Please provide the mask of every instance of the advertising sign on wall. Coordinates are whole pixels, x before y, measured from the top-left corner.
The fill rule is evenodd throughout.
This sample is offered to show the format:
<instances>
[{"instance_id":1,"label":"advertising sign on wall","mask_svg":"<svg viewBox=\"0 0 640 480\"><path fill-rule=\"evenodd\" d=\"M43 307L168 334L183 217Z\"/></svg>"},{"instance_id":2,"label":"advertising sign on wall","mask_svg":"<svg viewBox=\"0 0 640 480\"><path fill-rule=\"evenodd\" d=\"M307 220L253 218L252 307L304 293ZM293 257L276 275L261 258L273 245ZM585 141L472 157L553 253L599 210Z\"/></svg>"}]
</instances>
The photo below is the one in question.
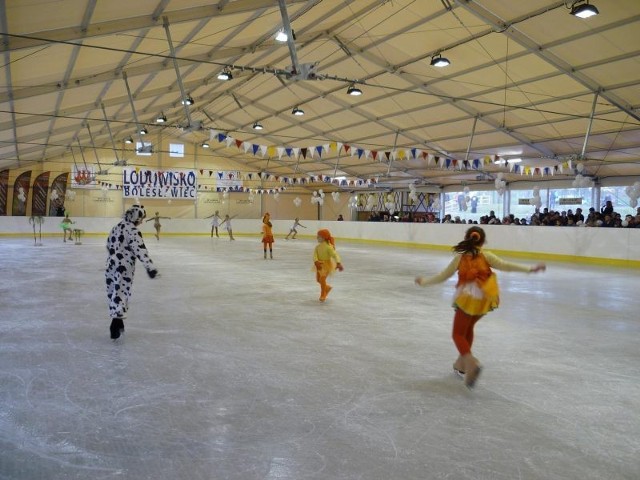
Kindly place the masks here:
<instances>
[{"instance_id":1,"label":"advertising sign on wall","mask_svg":"<svg viewBox=\"0 0 640 480\"><path fill-rule=\"evenodd\" d=\"M136 168L123 168L123 184L122 189L124 198L188 199L192 200L196 198L197 186L197 175L195 170L165 170L161 171L155 170Z\"/></svg>"}]
</instances>

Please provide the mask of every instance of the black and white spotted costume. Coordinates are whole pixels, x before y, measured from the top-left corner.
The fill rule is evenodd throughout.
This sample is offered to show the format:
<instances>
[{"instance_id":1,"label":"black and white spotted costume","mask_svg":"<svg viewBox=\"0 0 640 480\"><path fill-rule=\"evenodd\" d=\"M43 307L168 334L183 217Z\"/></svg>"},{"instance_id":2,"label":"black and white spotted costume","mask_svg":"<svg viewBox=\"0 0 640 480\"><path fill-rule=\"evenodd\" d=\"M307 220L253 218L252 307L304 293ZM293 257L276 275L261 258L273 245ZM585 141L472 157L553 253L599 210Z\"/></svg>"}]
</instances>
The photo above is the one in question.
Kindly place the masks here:
<instances>
[{"instance_id":1,"label":"black and white spotted costume","mask_svg":"<svg viewBox=\"0 0 640 480\"><path fill-rule=\"evenodd\" d=\"M131 295L136 259L142 262L151 279L155 277L157 272L150 258L141 233L137 227L143 220L146 215L144 208L138 205L134 205L126 211L123 219L113 227L108 237L106 246L108 251L105 276L106 276L107 295L109 302L109 312L112 319L112 338L118 338L119 334L114 337L114 329L125 330L122 320L126 315L128 308L128 302Z\"/></svg>"}]
</instances>

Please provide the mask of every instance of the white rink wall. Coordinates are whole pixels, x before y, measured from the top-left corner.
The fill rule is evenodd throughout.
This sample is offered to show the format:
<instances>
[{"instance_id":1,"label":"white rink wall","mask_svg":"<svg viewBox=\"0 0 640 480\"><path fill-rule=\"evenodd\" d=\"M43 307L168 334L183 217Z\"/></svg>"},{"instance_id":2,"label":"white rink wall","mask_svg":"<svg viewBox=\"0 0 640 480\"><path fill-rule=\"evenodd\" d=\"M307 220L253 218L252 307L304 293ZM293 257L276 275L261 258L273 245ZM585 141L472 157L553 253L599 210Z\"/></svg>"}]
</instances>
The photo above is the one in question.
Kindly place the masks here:
<instances>
[{"instance_id":1,"label":"white rink wall","mask_svg":"<svg viewBox=\"0 0 640 480\"><path fill-rule=\"evenodd\" d=\"M640 267L640 229L619 229L579 227L503 226L483 226L487 234L487 248L495 251L511 253L516 256L596 263L633 267ZM302 224L308 228L299 228L299 238L314 238L316 230L327 227L337 239L347 240L390 243L395 245L447 249L461 240L468 225L444 224L318 221L302 220ZM210 235L210 219L162 219L162 235ZM85 236L105 235L120 218L77 217L73 226L84 231ZM0 217L0 236L16 236L33 237L33 228L28 217ZM234 236L260 236L262 220L234 218L232 222ZM60 224L62 217L45 217L42 226L42 237L62 236ZM275 239L283 238L293 224L292 220L273 220ZM154 233L153 222L144 222L142 232L148 237ZM226 236L226 229L220 228L220 236Z\"/></svg>"}]
</instances>

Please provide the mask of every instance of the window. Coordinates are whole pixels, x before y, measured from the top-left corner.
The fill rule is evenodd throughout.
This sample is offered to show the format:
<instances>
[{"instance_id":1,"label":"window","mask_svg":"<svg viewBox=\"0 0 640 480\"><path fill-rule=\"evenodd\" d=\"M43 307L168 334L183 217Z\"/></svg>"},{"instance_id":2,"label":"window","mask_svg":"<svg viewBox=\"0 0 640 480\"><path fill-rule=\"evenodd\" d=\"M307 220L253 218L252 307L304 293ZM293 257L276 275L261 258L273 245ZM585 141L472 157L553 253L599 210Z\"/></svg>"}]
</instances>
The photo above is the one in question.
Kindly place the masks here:
<instances>
[{"instance_id":1,"label":"window","mask_svg":"<svg viewBox=\"0 0 640 480\"><path fill-rule=\"evenodd\" d=\"M493 210L497 218L502 219L503 203L503 197L495 191L470 191L447 192L445 195L444 215L450 215L454 220L457 215L462 220L470 220L479 221L482 216L488 216Z\"/></svg>"},{"instance_id":2,"label":"window","mask_svg":"<svg viewBox=\"0 0 640 480\"><path fill-rule=\"evenodd\" d=\"M549 189L549 209L555 211L559 211L559 212L571 210L575 212L575 208L581 208L586 212L591 206L592 193L593 188L589 187L586 188Z\"/></svg>"},{"instance_id":3,"label":"window","mask_svg":"<svg viewBox=\"0 0 640 480\"><path fill-rule=\"evenodd\" d=\"M512 190L510 200L510 213L513 214L515 218L526 219L527 223L535 212L536 206L530 202L534 199L535 194L533 190ZM540 212L547 208L548 190L546 189L539 189L537 192L540 198Z\"/></svg>"},{"instance_id":4,"label":"window","mask_svg":"<svg viewBox=\"0 0 640 480\"><path fill-rule=\"evenodd\" d=\"M636 208L630 206L630 199L626 192L626 187L622 186L603 186L601 189L601 205L596 206L596 211L600 211L600 208L605 205L606 201L611 200L615 211L615 212L620 214L623 219L629 214L635 216L636 212Z\"/></svg>"},{"instance_id":5,"label":"window","mask_svg":"<svg viewBox=\"0 0 640 480\"><path fill-rule=\"evenodd\" d=\"M138 141L136 143L136 155L141 156L151 156L153 151L152 143L148 142L144 142L142 143Z\"/></svg>"},{"instance_id":6,"label":"window","mask_svg":"<svg viewBox=\"0 0 640 480\"><path fill-rule=\"evenodd\" d=\"M176 144L170 143L169 148L169 153L170 157L184 157L184 144Z\"/></svg>"}]
</instances>

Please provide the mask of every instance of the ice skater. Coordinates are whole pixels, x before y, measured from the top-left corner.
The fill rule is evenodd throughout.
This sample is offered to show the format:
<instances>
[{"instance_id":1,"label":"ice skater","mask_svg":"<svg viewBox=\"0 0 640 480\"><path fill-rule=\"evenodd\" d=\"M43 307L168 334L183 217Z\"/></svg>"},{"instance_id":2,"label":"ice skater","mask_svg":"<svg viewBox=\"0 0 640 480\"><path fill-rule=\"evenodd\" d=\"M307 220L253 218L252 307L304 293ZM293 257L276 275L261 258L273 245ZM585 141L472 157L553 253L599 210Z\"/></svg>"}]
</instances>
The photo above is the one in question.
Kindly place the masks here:
<instances>
[{"instance_id":1,"label":"ice skater","mask_svg":"<svg viewBox=\"0 0 640 480\"><path fill-rule=\"evenodd\" d=\"M267 259L267 247L269 250L270 259L273 259L273 249L274 237L272 231L272 224L270 220L270 213L265 213L262 220L263 224L262 225L262 239L264 254L264 259Z\"/></svg>"},{"instance_id":2,"label":"ice skater","mask_svg":"<svg viewBox=\"0 0 640 480\"><path fill-rule=\"evenodd\" d=\"M220 225L220 228L221 226L226 224L226 226L225 227L228 233L231 242L232 241L236 239L233 237L231 220L237 216L235 215L231 217L227 214L224 219Z\"/></svg>"},{"instance_id":3,"label":"ice skater","mask_svg":"<svg viewBox=\"0 0 640 480\"><path fill-rule=\"evenodd\" d=\"M332 288L327 282L327 277L332 274L335 270L344 271L340 257L335 248L335 242L329 230L323 229L317 232L317 237L318 245L315 247L313 256L316 273L316 281L320 284L321 290L319 301L324 302Z\"/></svg>"},{"instance_id":4,"label":"ice skater","mask_svg":"<svg viewBox=\"0 0 640 480\"><path fill-rule=\"evenodd\" d=\"M66 244L67 239L67 235L68 235L68 239L69 241L73 241L73 237L72 236L73 230L71 226L71 225L76 223L70 219L68 214L65 214L65 216L62 221L60 225L63 230L63 240Z\"/></svg>"},{"instance_id":5,"label":"ice skater","mask_svg":"<svg viewBox=\"0 0 640 480\"><path fill-rule=\"evenodd\" d=\"M296 217L292 226L289 232L285 238L287 241L289 238L289 236L293 234L292 239L295 239L298 233L297 228L298 226L303 228L307 228L299 222L299 218L297 217Z\"/></svg>"},{"instance_id":6,"label":"ice skater","mask_svg":"<svg viewBox=\"0 0 640 480\"><path fill-rule=\"evenodd\" d=\"M470 388L474 387L482 368L478 361L472 354L471 348L473 343L475 323L487 313L499 306L499 290L496 275L491 269L532 273L546 270L544 262L531 266L504 261L492 253L482 249L486 239L485 231L481 228L475 226L467 229L463 240L452 248L455 255L447 267L438 274L430 277L417 276L414 282L421 286L432 285L443 282L457 272L459 276L453 301L454 313L452 339L460 355L453 365L454 371L464 376L465 385Z\"/></svg>"},{"instance_id":7,"label":"ice skater","mask_svg":"<svg viewBox=\"0 0 640 480\"><path fill-rule=\"evenodd\" d=\"M159 242L159 237L161 229L160 219L171 219L171 217L160 217L159 212L155 212L155 216L146 220L146 222L153 221L154 221L154 227L156 232L155 235L156 238Z\"/></svg>"},{"instance_id":8,"label":"ice skater","mask_svg":"<svg viewBox=\"0 0 640 480\"><path fill-rule=\"evenodd\" d=\"M212 218L211 223L211 238L213 238L214 232L215 230L215 234L217 238L219 238L218 227L219 229L221 219L219 215L219 211L217 210L216 210L213 215L204 218Z\"/></svg>"},{"instance_id":9,"label":"ice skater","mask_svg":"<svg viewBox=\"0 0 640 480\"><path fill-rule=\"evenodd\" d=\"M118 339L124 331L124 325L123 321L127 313L129 299L131 295L136 262L137 259L143 264L150 278L155 278L158 273L149 255L138 227L144 220L146 213L142 205L134 205L126 211L122 220L112 228L109 234L106 245L108 253L105 272L109 312L111 320L110 333L112 340Z\"/></svg>"}]
</instances>

